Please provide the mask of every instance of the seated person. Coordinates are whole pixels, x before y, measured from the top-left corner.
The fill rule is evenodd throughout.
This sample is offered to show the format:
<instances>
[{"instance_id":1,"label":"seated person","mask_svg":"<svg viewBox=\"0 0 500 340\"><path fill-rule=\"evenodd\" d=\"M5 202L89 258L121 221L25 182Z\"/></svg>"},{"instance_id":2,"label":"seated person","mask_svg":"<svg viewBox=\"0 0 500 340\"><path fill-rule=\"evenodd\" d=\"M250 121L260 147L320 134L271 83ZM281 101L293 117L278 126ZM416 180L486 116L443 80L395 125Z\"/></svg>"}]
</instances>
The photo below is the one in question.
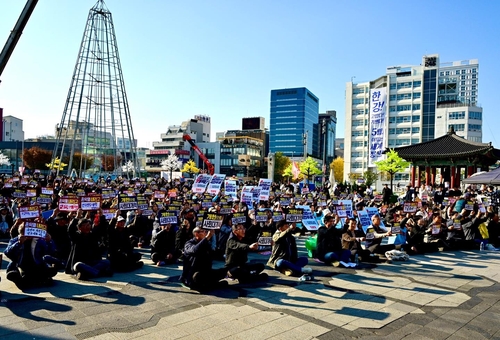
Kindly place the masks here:
<instances>
[{"instance_id":1,"label":"seated person","mask_svg":"<svg viewBox=\"0 0 500 340\"><path fill-rule=\"evenodd\" d=\"M40 238L25 236L25 223L21 223L18 228L18 235L10 240L4 254L12 261L8 265L6 270L7 274L7 279L15 283L18 288L23 289L32 286L47 285L52 283L52 279L57 273L57 269L48 265L43 258L47 255L52 255L55 249L50 234L46 233L45 238Z\"/></svg>"},{"instance_id":2,"label":"seated person","mask_svg":"<svg viewBox=\"0 0 500 340\"><path fill-rule=\"evenodd\" d=\"M358 261L363 261L368 262L370 259L370 252L362 248L361 242L365 241L364 233L357 226L358 224L356 218L348 218L348 228L346 232L342 236L342 249L350 251L350 258L353 262L358 254Z\"/></svg>"},{"instance_id":3,"label":"seated person","mask_svg":"<svg viewBox=\"0 0 500 340\"><path fill-rule=\"evenodd\" d=\"M178 257L178 253L175 248L175 232L171 224L163 225L157 224L156 228L154 229L153 234L151 241L151 258L154 263L158 266L162 266L168 264L172 264L176 262Z\"/></svg>"},{"instance_id":4,"label":"seated person","mask_svg":"<svg viewBox=\"0 0 500 340\"><path fill-rule=\"evenodd\" d=\"M231 278L236 279L241 283L243 283L267 279L268 275L262 272L265 266L261 263L253 263L251 264L247 263L248 257L248 252L251 250L257 251L259 247L257 241L251 244L245 243L245 228L242 224L232 225L232 232L227 242L225 266L228 272L228 276Z\"/></svg>"},{"instance_id":5,"label":"seated person","mask_svg":"<svg viewBox=\"0 0 500 340\"><path fill-rule=\"evenodd\" d=\"M225 268L219 269L212 269L212 263L213 251L211 245L211 240L214 235L214 230L207 231L199 227L195 227L193 231L193 238L187 241L185 244L183 260L183 269L181 277L182 284L192 289L202 291L212 289L221 286L227 285L227 281L220 281L226 277L227 270Z\"/></svg>"},{"instance_id":6,"label":"seated person","mask_svg":"<svg viewBox=\"0 0 500 340\"><path fill-rule=\"evenodd\" d=\"M140 261L142 254L134 252L134 249L131 240L131 236L130 229L125 227L125 218L120 215L120 210L117 210L115 218L112 219L109 225L108 236L109 245L108 252L108 257L111 263L113 270L119 272L125 272L137 269L143 267L143 262Z\"/></svg>"},{"instance_id":7,"label":"seated person","mask_svg":"<svg viewBox=\"0 0 500 340\"><path fill-rule=\"evenodd\" d=\"M75 274L77 279L82 280L103 276L108 276L112 275L110 260L102 259L101 252L99 245L103 232L101 225L92 225L90 220L82 217L82 211L80 208L75 218L72 219L68 227L68 232L71 242L71 251L66 266L66 273L71 274Z\"/></svg>"},{"instance_id":8,"label":"seated person","mask_svg":"<svg viewBox=\"0 0 500 340\"><path fill-rule=\"evenodd\" d=\"M401 224L406 227L406 245L404 245L404 249L407 254L416 254L423 253L424 248L423 245L424 235L419 226L419 223L412 218L407 218L403 220ZM422 224L426 220L420 219Z\"/></svg>"},{"instance_id":9,"label":"seated person","mask_svg":"<svg viewBox=\"0 0 500 340\"><path fill-rule=\"evenodd\" d=\"M299 276L304 274L308 274L312 273L312 269L309 267L304 267L307 265L308 261L307 257L298 257L296 242L295 238L293 235L295 228L295 223L290 224L284 220L282 220L277 223L277 229L273 236L272 253L267 264L271 267L287 275Z\"/></svg>"},{"instance_id":10,"label":"seated person","mask_svg":"<svg viewBox=\"0 0 500 340\"><path fill-rule=\"evenodd\" d=\"M345 263L349 263L351 254L350 250L344 249L342 247L342 243L341 238L343 233L342 230L335 227L341 219L338 215L333 216L328 214L324 219L324 225L319 228L317 234L317 245L316 254L318 259L325 263L337 266L342 262Z\"/></svg>"},{"instance_id":11,"label":"seated person","mask_svg":"<svg viewBox=\"0 0 500 340\"><path fill-rule=\"evenodd\" d=\"M381 219L379 215L373 215L371 219L372 223L368 230L372 229L371 237L370 238L367 231L365 246L368 251L372 254L380 254L385 255L386 251L392 250L396 247L393 244L381 245L382 239L388 237L392 235L391 231L386 232L382 229L381 224Z\"/></svg>"}]
</instances>

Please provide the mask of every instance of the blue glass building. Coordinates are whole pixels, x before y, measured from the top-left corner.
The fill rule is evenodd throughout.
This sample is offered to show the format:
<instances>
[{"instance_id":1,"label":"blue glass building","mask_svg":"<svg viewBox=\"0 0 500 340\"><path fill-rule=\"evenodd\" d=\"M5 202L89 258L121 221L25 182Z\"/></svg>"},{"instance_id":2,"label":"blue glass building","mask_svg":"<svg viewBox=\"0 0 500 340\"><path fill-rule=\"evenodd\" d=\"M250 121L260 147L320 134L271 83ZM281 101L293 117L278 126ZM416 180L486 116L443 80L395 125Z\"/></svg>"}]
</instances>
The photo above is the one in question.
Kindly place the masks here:
<instances>
[{"instance_id":1,"label":"blue glass building","mask_svg":"<svg viewBox=\"0 0 500 340\"><path fill-rule=\"evenodd\" d=\"M270 137L269 144L271 153L283 152L285 156L292 157L304 157L304 151L306 145L307 151L307 156L319 157L318 127L319 105L319 99L311 92L306 88L300 88L271 90L270 117ZM304 135L305 136L305 146L304 144Z\"/></svg>"}]
</instances>

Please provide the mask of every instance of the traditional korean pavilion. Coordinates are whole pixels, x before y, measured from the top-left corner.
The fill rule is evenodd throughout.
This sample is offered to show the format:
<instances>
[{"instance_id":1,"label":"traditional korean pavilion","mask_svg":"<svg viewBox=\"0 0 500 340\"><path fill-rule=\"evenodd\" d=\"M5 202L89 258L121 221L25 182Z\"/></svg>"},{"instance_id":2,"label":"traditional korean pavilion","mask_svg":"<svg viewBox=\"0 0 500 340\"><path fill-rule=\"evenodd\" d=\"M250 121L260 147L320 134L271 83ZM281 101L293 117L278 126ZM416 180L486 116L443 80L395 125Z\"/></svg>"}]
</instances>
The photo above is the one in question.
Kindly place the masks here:
<instances>
[{"instance_id":1,"label":"traditional korean pavilion","mask_svg":"<svg viewBox=\"0 0 500 340\"><path fill-rule=\"evenodd\" d=\"M461 169L465 169L465 174L467 178L479 170L488 171L489 167L497 162L500 158L500 150L495 148L489 143L485 143L473 142L456 135L452 126L446 135L430 141L403 147L394 148L400 157L411 163L410 186L420 187L421 183L421 174L425 171L425 184L430 185L435 184L437 169L440 169L441 178L440 183L449 182L451 188L459 186Z\"/></svg>"}]
</instances>

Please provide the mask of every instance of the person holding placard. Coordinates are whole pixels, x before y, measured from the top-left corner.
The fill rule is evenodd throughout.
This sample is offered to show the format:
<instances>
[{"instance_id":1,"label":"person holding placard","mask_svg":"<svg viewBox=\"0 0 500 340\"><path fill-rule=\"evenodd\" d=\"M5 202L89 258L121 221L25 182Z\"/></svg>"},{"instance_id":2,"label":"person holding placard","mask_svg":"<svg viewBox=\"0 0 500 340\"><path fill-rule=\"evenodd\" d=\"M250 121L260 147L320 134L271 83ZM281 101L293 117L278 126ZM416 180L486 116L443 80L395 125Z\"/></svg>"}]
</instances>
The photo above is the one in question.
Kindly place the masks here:
<instances>
[{"instance_id":1,"label":"person holding placard","mask_svg":"<svg viewBox=\"0 0 500 340\"><path fill-rule=\"evenodd\" d=\"M267 279L268 275L266 273L262 273L265 267L263 263L247 263L248 257L248 252L252 250L256 252L259 248L258 242L247 244L244 240L246 231L243 224L237 224L232 226L232 232L227 242L225 267L228 272L228 278L237 279L240 283L244 283Z\"/></svg>"},{"instance_id":2,"label":"person holding placard","mask_svg":"<svg viewBox=\"0 0 500 340\"><path fill-rule=\"evenodd\" d=\"M379 215L373 215L371 219L372 223L371 227L368 229L374 229L370 236L367 233L366 237L365 248L372 254L385 254L386 251L392 250L395 248L393 244L381 245L382 239L388 237L392 235L391 231L384 231L381 226L381 219Z\"/></svg>"},{"instance_id":3,"label":"person holding placard","mask_svg":"<svg viewBox=\"0 0 500 340\"><path fill-rule=\"evenodd\" d=\"M349 267L351 252L348 250L342 248L342 229L337 229L336 226L340 221L340 217L337 215L333 216L328 214L324 219L324 225L318 229L317 238L317 248L316 250L317 258L323 262L334 266L338 266L341 264L345 267Z\"/></svg>"},{"instance_id":4,"label":"person holding placard","mask_svg":"<svg viewBox=\"0 0 500 340\"><path fill-rule=\"evenodd\" d=\"M18 236L11 239L5 251L5 255L11 260L6 269L7 275L7 279L15 283L18 288L23 289L33 286L48 285L52 284L52 279L57 273L57 269L48 265L43 259L45 255L53 255L55 248L49 233L44 232L40 233L34 232L30 232L26 229L34 228L37 229L37 223L33 222L34 226L29 228L26 227L26 222L19 224L18 231ZM41 237L27 236L31 234L35 234L44 235Z\"/></svg>"},{"instance_id":5,"label":"person holding placard","mask_svg":"<svg viewBox=\"0 0 500 340\"><path fill-rule=\"evenodd\" d=\"M270 267L277 270L286 275L298 276L303 275L304 279L308 279L307 274L312 274L312 268L308 267L304 267L309 263L307 257L298 257L296 242L295 238L293 235L295 228L295 223L289 223L284 220L282 220L277 223L277 229L272 238L273 242L272 248L272 252L267 264Z\"/></svg>"}]
</instances>

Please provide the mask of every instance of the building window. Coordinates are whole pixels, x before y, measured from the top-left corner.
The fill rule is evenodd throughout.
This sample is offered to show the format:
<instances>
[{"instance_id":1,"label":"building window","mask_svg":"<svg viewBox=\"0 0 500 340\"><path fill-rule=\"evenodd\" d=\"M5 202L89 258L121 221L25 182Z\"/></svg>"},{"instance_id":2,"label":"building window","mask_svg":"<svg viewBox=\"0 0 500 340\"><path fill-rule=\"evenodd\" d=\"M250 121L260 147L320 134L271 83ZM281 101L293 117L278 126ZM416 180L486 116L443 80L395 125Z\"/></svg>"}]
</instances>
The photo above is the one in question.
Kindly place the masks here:
<instances>
[{"instance_id":1,"label":"building window","mask_svg":"<svg viewBox=\"0 0 500 340\"><path fill-rule=\"evenodd\" d=\"M465 129L465 124L450 124L449 127L450 129L451 127L455 130L453 131L464 131Z\"/></svg>"},{"instance_id":2,"label":"building window","mask_svg":"<svg viewBox=\"0 0 500 340\"><path fill-rule=\"evenodd\" d=\"M471 131L480 132L481 130L481 125L477 124L469 124L468 126L468 130Z\"/></svg>"},{"instance_id":3,"label":"building window","mask_svg":"<svg viewBox=\"0 0 500 340\"><path fill-rule=\"evenodd\" d=\"M416 88L417 87L421 87L421 81L414 81L413 83L413 87Z\"/></svg>"},{"instance_id":4,"label":"building window","mask_svg":"<svg viewBox=\"0 0 500 340\"><path fill-rule=\"evenodd\" d=\"M406 93L408 94L398 94L397 96L397 100L400 100L411 99L411 93Z\"/></svg>"},{"instance_id":5,"label":"building window","mask_svg":"<svg viewBox=\"0 0 500 340\"><path fill-rule=\"evenodd\" d=\"M476 112L470 111L469 114L469 119L473 119L480 120L482 119L482 113L480 112Z\"/></svg>"},{"instance_id":6,"label":"building window","mask_svg":"<svg viewBox=\"0 0 500 340\"><path fill-rule=\"evenodd\" d=\"M353 99L352 104L355 105L364 104L364 98L355 98L357 99Z\"/></svg>"},{"instance_id":7,"label":"building window","mask_svg":"<svg viewBox=\"0 0 500 340\"><path fill-rule=\"evenodd\" d=\"M412 109L412 105L398 105L397 108L398 113L400 111L410 111Z\"/></svg>"},{"instance_id":8,"label":"building window","mask_svg":"<svg viewBox=\"0 0 500 340\"><path fill-rule=\"evenodd\" d=\"M413 95L413 99L417 99L421 98L421 92L414 92Z\"/></svg>"},{"instance_id":9,"label":"building window","mask_svg":"<svg viewBox=\"0 0 500 340\"><path fill-rule=\"evenodd\" d=\"M421 105L419 104L413 104L412 106L412 110L420 110Z\"/></svg>"},{"instance_id":10,"label":"building window","mask_svg":"<svg viewBox=\"0 0 500 340\"><path fill-rule=\"evenodd\" d=\"M449 112L449 118L450 120L465 119L465 111L462 111L458 112Z\"/></svg>"},{"instance_id":11,"label":"building window","mask_svg":"<svg viewBox=\"0 0 500 340\"><path fill-rule=\"evenodd\" d=\"M390 90L395 90L396 89L396 85L398 84L393 83L391 84L390 85Z\"/></svg>"},{"instance_id":12,"label":"building window","mask_svg":"<svg viewBox=\"0 0 500 340\"><path fill-rule=\"evenodd\" d=\"M412 122L419 122L420 120L420 116L418 115L413 115L412 118Z\"/></svg>"}]
</instances>

